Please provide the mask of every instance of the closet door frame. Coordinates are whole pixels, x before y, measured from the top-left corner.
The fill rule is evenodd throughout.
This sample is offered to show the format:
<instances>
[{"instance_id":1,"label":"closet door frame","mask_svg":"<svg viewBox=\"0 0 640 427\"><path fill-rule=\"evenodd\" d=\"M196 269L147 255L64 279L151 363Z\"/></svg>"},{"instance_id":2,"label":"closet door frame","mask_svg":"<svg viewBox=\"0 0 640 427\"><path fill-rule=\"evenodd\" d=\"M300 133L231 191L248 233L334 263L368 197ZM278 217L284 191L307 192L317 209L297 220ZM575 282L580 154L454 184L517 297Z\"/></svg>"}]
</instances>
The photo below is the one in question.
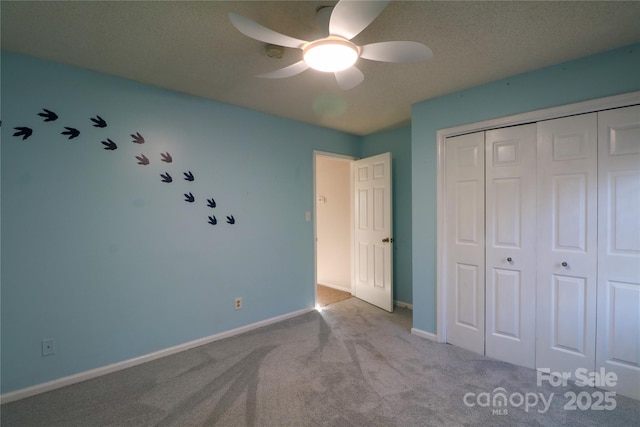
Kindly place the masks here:
<instances>
[{"instance_id":1,"label":"closet door frame","mask_svg":"<svg viewBox=\"0 0 640 427\"><path fill-rule=\"evenodd\" d=\"M445 143L447 138L480 131L485 131L508 126L519 125L591 112L628 106L640 103L640 91L619 95L595 99L577 103L533 111L526 113L494 119L443 129L437 131L437 231L437 322L436 341L444 343L447 339L446 322L447 315L446 272L447 261L446 256L446 241L444 231L447 225L447 218L445 212L446 202L445 157Z\"/></svg>"}]
</instances>

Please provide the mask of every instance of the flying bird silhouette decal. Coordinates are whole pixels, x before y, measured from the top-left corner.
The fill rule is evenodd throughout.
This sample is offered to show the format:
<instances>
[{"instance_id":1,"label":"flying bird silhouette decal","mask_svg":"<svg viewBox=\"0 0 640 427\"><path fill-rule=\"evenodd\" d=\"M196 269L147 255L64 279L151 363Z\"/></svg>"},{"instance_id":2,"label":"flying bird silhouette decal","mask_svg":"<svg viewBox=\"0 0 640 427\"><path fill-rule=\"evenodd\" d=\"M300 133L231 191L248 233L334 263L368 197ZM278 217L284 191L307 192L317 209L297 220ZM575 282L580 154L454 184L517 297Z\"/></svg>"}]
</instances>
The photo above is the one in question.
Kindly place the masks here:
<instances>
[{"instance_id":1,"label":"flying bird silhouette decal","mask_svg":"<svg viewBox=\"0 0 640 427\"><path fill-rule=\"evenodd\" d=\"M102 144L105 145L104 149L106 150L110 150L112 151L117 149L118 148L115 142L114 143L111 139L107 138L107 141L102 141Z\"/></svg>"},{"instance_id":2,"label":"flying bird silhouette decal","mask_svg":"<svg viewBox=\"0 0 640 427\"><path fill-rule=\"evenodd\" d=\"M80 135L80 131L74 128L70 127L65 127L66 131L61 132L62 135L68 135L69 137L68 139L70 140L75 138Z\"/></svg>"},{"instance_id":3,"label":"flying bird silhouette decal","mask_svg":"<svg viewBox=\"0 0 640 427\"><path fill-rule=\"evenodd\" d=\"M47 109L43 108L44 113L39 113L38 115L45 118L44 121L47 122L54 121L58 119L58 115L55 113Z\"/></svg>"},{"instance_id":4,"label":"flying bird silhouette decal","mask_svg":"<svg viewBox=\"0 0 640 427\"><path fill-rule=\"evenodd\" d=\"M137 134L131 134L132 139L133 137L133 142L138 144L142 144L145 143L145 140L139 132L135 133Z\"/></svg>"},{"instance_id":5,"label":"flying bird silhouette decal","mask_svg":"<svg viewBox=\"0 0 640 427\"><path fill-rule=\"evenodd\" d=\"M94 127L103 128L107 126L107 123L98 115L97 114L96 118L91 118L91 120L94 124L93 125Z\"/></svg>"},{"instance_id":6,"label":"flying bird silhouette decal","mask_svg":"<svg viewBox=\"0 0 640 427\"><path fill-rule=\"evenodd\" d=\"M161 159L162 161L167 163L171 163L173 159L172 158L168 152L166 153L161 153Z\"/></svg>"},{"instance_id":7,"label":"flying bird silhouette decal","mask_svg":"<svg viewBox=\"0 0 640 427\"><path fill-rule=\"evenodd\" d=\"M138 164L143 165L148 165L150 162L148 158L143 154L139 155L141 156L136 156L137 161L138 159Z\"/></svg>"},{"instance_id":8,"label":"flying bird silhouette decal","mask_svg":"<svg viewBox=\"0 0 640 427\"><path fill-rule=\"evenodd\" d=\"M34 133L33 129L27 126L13 127L14 131L13 137L21 137L23 141L31 137ZM38 115L45 122L52 122L58 120L59 116L53 111L46 108L42 108ZM78 128L68 126L64 126L64 130L59 134L67 136L70 141L80 136L81 132ZM111 138L107 138L101 141L104 150L111 151L118 150L118 145ZM89 117L94 128L107 128L107 123L101 116ZM138 165L150 165L150 160L143 152L138 155L134 155ZM138 144L143 144L147 142L140 132L130 133L133 143ZM160 161L168 164L173 163L173 158L169 152L160 152ZM160 173L162 183L172 183L173 179L169 172ZM185 181L191 182L195 181L195 174L190 170L183 173ZM184 193L184 201L191 203L195 203L196 197L192 192ZM215 215L209 215L207 224L216 225L218 221ZM216 208L217 204L214 198L209 198L206 205L210 208ZM233 214L226 217L226 223L232 225L237 224Z\"/></svg>"},{"instance_id":9,"label":"flying bird silhouette decal","mask_svg":"<svg viewBox=\"0 0 640 427\"><path fill-rule=\"evenodd\" d=\"M31 136L33 132L32 128L26 127L15 127L14 129L18 131L13 134L14 137L18 136L22 136L23 138L21 139L25 140Z\"/></svg>"}]
</instances>

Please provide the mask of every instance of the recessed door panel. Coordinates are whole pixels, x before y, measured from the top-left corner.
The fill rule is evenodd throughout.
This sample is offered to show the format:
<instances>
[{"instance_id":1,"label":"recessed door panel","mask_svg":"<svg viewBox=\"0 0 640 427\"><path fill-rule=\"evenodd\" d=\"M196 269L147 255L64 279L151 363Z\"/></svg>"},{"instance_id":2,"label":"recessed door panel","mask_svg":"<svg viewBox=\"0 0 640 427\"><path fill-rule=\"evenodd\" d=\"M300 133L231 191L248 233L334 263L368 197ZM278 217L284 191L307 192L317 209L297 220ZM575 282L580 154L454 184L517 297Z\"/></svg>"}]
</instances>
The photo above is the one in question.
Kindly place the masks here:
<instances>
[{"instance_id":1,"label":"recessed door panel","mask_svg":"<svg viewBox=\"0 0 640 427\"><path fill-rule=\"evenodd\" d=\"M478 278L478 266L474 265L458 264L456 270L455 284L456 306L456 324L470 327L477 330L479 325L478 310L480 301L478 300L479 296L477 291L479 287Z\"/></svg>"},{"instance_id":2,"label":"recessed door panel","mask_svg":"<svg viewBox=\"0 0 640 427\"><path fill-rule=\"evenodd\" d=\"M372 165L373 180L374 179L378 180L380 179L384 179L385 177L386 166L385 162L377 162Z\"/></svg>"},{"instance_id":3,"label":"recessed door panel","mask_svg":"<svg viewBox=\"0 0 640 427\"><path fill-rule=\"evenodd\" d=\"M556 349L573 352L579 355L584 355L586 338L585 333L586 329L585 325L586 297L586 279L584 278L555 275L553 278L552 301L552 337L553 347Z\"/></svg>"},{"instance_id":4,"label":"recessed door panel","mask_svg":"<svg viewBox=\"0 0 640 427\"><path fill-rule=\"evenodd\" d=\"M364 182L368 181L369 177L369 170L370 168L366 165L362 166L357 166L356 169L356 178L358 182Z\"/></svg>"},{"instance_id":5,"label":"recessed door panel","mask_svg":"<svg viewBox=\"0 0 640 427\"><path fill-rule=\"evenodd\" d=\"M368 207L369 193L369 188L357 189L357 213L356 217L357 221L357 229L365 231L369 229L369 211Z\"/></svg>"},{"instance_id":6,"label":"recessed door panel","mask_svg":"<svg viewBox=\"0 0 640 427\"><path fill-rule=\"evenodd\" d=\"M493 167L512 166L520 164L520 139L515 139L513 140L504 140L496 141L491 143L493 155Z\"/></svg>"},{"instance_id":7,"label":"recessed door panel","mask_svg":"<svg viewBox=\"0 0 640 427\"><path fill-rule=\"evenodd\" d=\"M609 282L603 285L606 287L607 298L604 302L605 306L604 314L606 323L609 328L609 333L606 358L611 361L635 369L640 369L640 283L629 283Z\"/></svg>"},{"instance_id":8,"label":"recessed door panel","mask_svg":"<svg viewBox=\"0 0 640 427\"><path fill-rule=\"evenodd\" d=\"M478 228L478 217L479 213L478 209L481 205L480 200L482 196L480 184L478 181L462 181L456 183L456 189L455 194L456 200L455 207L456 243L463 244L477 245L479 243L478 238L479 229Z\"/></svg>"},{"instance_id":9,"label":"recessed door panel","mask_svg":"<svg viewBox=\"0 0 640 427\"><path fill-rule=\"evenodd\" d=\"M609 203L608 210L609 235L608 244L610 253L623 255L638 256L640 252L640 212L640 170L624 170L609 173L608 186L607 190L609 195L608 201L602 201Z\"/></svg>"},{"instance_id":10,"label":"recessed door panel","mask_svg":"<svg viewBox=\"0 0 640 427\"><path fill-rule=\"evenodd\" d=\"M376 244L374 247L374 286L378 288L384 288L387 281L385 264L386 266L386 255L387 247Z\"/></svg>"},{"instance_id":11,"label":"recessed door panel","mask_svg":"<svg viewBox=\"0 0 640 427\"><path fill-rule=\"evenodd\" d=\"M588 143L588 133L580 131L574 132L565 132L560 129L556 129L551 138L552 146L552 161L563 161L583 159L588 157L587 147Z\"/></svg>"},{"instance_id":12,"label":"recessed door panel","mask_svg":"<svg viewBox=\"0 0 640 427\"><path fill-rule=\"evenodd\" d=\"M388 209L385 205L387 199L385 193L385 188L377 186L373 188L373 201L374 205L373 216L373 224L374 230L380 232L380 231L384 232L387 223L385 215Z\"/></svg>"},{"instance_id":13,"label":"recessed door panel","mask_svg":"<svg viewBox=\"0 0 640 427\"><path fill-rule=\"evenodd\" d=\"M554 250L568 250L585 252L587 226L586 222L587 210L587 177L583 174L574 174L572 175L557 175L553 177L553 192L552 197L554 204L552 207L553 235Z\"/></svg>"},{"instance_id":14,"label":"recessed door panel","mask_svg":"<svg viewBox=\"0 0 640 427\"><path fill-rule=\"evenodd\" d=\"M495 308L494 313L493 329L492 333L495 335L500 335L507 338L516 339L520 339L521 300L521 279L519 271L501 270L497 268L494 272L494 283L495 283L493 299Z\"/></svg>"},{"instance_id":15,"label":"recessed door panel","mask_svg":"<svg viewBox=\"0 0 640 427\"><path fill-rule=\"evenodd\" d=\"M629 121L625 123L608 123L607 129L604 137L609 139L604 144L608 142L609 152L610 155L617 155L640 154L640 123L636 118L630 117ZM602 114L605 118L612 113L604 112ZM612 114L616 114L619 112L615 112Z\"/></svg>"},{"instance_id":16,"label":"recessed door panel","mask_svg":"<svg viewBox=\"0 0 640 427\"><path fill-rule=\"evenodd\" d=\"M496 179L493 181L494 189L493 193L494 205L493 214L491 219L494 223L493 227L495 231L492 241L495 246L518 248L520 247L521 233L521 212L520 210L522 202L521 197L521 178L514 178Z\"/></svg>"},{"instance_id":17,"label":"recessed door panel","mask_svg":"<svg viewBox=\"0 0 640 427\"><path fill-rule=\"evenodd\" d=\"M480 164L481 158L480 147L463 145L455 148L451 148L449 152L454 156L454 167L457 169L470 169L473 173L473 170L479 167L484 167Z\"/></svg>"}]
</instances>

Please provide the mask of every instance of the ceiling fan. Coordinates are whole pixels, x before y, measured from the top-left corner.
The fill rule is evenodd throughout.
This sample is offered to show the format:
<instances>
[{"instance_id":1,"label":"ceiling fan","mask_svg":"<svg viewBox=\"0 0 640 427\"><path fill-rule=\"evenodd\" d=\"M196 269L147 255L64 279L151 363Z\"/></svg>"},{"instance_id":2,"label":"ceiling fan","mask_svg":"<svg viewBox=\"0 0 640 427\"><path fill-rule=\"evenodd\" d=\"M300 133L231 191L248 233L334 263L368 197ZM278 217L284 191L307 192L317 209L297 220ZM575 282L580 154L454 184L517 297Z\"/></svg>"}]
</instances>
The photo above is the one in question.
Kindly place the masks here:
<instances>
[{"instance_id":1,"label":"ceiling fan","mask_svg":"<svg viewBox=\"0 0 640 427\"><path fill-rule=\"evenodd\" d=\"M329 36L311 41L300 40L274 31L236 13L229 13L229 19L237 29L248 37L274 45L301 49L303 53L302 60L284 68L256 76L264 78L284 78L294 76L310 68L325 72L333 72L340 88L347 91L364 81L364 74L354 65L359 58L376 61L389 62L411 62L426 61L433 56L431 49L421 43L413 41L391 41L367 44L359 46L350 41L367 27L382 11L389 1L341 0L335 6L329 19Z\"/></svg>"}]
</instances>

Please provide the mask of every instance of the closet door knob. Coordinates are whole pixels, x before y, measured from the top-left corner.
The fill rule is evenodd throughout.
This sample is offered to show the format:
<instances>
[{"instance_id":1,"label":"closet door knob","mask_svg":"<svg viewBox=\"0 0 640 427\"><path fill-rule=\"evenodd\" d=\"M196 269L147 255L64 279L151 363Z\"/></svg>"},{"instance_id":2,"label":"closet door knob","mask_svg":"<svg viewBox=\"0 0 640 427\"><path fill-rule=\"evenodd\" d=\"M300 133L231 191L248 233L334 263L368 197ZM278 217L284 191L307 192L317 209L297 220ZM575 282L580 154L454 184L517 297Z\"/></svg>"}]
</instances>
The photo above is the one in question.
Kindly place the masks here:
<instances>
[{"instance_id":1,"label":"closet door knob","mask_svg":"<svg viewBox=\"0 0 640 427\"><path fill-rule=\"evenodd\" d=\"M509 257L505 260L507 260L507 262L511 263L513 261L511 257Z\"/></svg>"},{"instance_id":2,"label":"closet door knob","mask_svg":"<svg viewBox=\"0 0 640 427\"><path fill-rule=\"evenodd\" d=\"M568 265L568 263L567 262L563 262L560 264L564 267L567 267Z\"/></svg>"}]
</instances>

